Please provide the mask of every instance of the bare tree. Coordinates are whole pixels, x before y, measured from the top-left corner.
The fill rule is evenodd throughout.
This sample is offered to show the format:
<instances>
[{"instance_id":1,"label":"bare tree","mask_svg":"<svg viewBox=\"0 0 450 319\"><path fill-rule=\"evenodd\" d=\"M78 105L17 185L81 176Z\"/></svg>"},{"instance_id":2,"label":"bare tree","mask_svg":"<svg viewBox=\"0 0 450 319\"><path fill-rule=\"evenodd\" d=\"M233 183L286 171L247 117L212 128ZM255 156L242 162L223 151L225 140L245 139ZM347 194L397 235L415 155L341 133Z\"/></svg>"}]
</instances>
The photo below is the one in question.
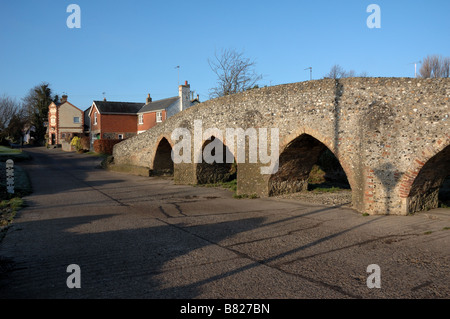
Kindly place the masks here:
<instances>
[{"instance_id":1,"label":"bare tree","mask_svg":"<svg viewBox=\"0 0 450 319\"><path fill-rule=\"evenodd\" d=\"M325 75L325 78L338 79L344 77L345 77L345 71L341 66L336 64L337 65L333 65L328 74Z\"/></svg>"},{"instance_id":2,"label":"bare tree","mask_svg":"<svg viewBox=\"0 0 450 319\"><path fill-rule=\"evenodd\" d=\"M421 67L419 71L419 76L423 78L433 78L450 77L450 57L444 57L437 55L430 55L423 59Z\"/></svg>"},{"instance_id":3,"label":"bare tree","mask_svg":"<svg viewBox=\"0 0 450 319\"><path fill-rule=\"evenodd\" d=\"M0 131L1 131L5 130L8 126L10 121L14 115L18 112L18 102L6 95L3 95L0 99Z\"/></svg>"},{"instance_id":4,"label":"bare tree","mask_svg":"<svg viewBox=\"0 0 450 319\"><path fill-rule=\"evenodd\" d=\"M214 59L208 59L208 62L211 69L217 76L217 83L216 87L210 89L210 97L213 98L239 93L257 86L257 82L262 79L262 75L256 73L255 68L256 62L244 56L243 52L239 52L233 49L222 49L220 53L215 53Z\"/></svg>"},{"instance_id":5,"label":"bare tree","mask_svg":"<svg viewBox=\"0 0 450 319\"><path fill-rule=\"evenodd\" d=\"M450 57L444 57L442 61L441 72L441 76L445 78L446 78L450 77Z\"/></svg>"},{"instance_id":6,"label":"bare tree","mask_svg":"<svg viewBox=\"0 0 450 319\"><path fill-rule=\"evenodd\" d=\"M4 95L0 98L0 143L2 143L6 138L11 137L11 133L12 131L16 132L16 125L18 121L22 118L23 112L22 114L20 103L14 99L8 96Z\"/></svg>"},{"instance_id":7,"label":"bare tree","mask_svg":"<svg viewBox=\"0 0 450 319\"><path fill-rule=\"evenodd\" d=\"M339 65L337 64L333 65L328 74L325 75L324 78L338 79L343 78L347 78L354 77L356 76L356 72L354 70L346 71ZM358 76L363 77L368 77L368 76L367 72L363 72Z\"/></svg>"}]
</instances>

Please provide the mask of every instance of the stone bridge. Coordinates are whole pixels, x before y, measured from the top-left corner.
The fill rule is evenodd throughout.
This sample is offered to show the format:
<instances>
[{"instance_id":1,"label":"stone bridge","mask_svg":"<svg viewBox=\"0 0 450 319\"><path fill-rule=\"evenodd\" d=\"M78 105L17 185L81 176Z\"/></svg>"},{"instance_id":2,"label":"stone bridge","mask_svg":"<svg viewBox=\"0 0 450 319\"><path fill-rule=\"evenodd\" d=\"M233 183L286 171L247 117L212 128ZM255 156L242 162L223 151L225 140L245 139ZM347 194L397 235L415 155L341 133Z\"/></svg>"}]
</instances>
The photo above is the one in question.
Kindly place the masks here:
<instances>
[{"instance_id":1,"label":"stone bridge","mask_svg":"<svg viewBox=\"0 0 450 319\"><path fill-rule=\"evenodd\" d=\"M374 78L350 78L337 80L328 79L289 84L250 90L246 92L207 101L178 114L144 133L116 145L113 154L115 167L139 167L149 175L164 171L173 172L174 182L181 184L193 184L215 182L237 173L237 194L255 194L262 197L303 190L307 187L310 171L326 151L337 159L334 170L340 169L352 191L353 208L362 213L403 215L437 207L439 190L450 171L450 134L449 129L450 79ZM258 132L267 127L268 137L258 137L258 151L263 146L279 155L278 170L271 174L263 174L261 168L268 166L267 162L250 160L252 140L246 136L245 161L238 160L236 164L196 163L195 158L210 143L220 141L236 158L237 140L228 140L225 133L227 128L253 129ZM191 161L173 164L170 151L184 140L189 143L191 149L184 148L180 154ZM195 143L195 123L202 123L201 143ZM182 127L192 136L180 138L171 133ZM270 138L276 134L270 134L272 127L279 130L278 140Z\"/></svg>"}]
</instances>

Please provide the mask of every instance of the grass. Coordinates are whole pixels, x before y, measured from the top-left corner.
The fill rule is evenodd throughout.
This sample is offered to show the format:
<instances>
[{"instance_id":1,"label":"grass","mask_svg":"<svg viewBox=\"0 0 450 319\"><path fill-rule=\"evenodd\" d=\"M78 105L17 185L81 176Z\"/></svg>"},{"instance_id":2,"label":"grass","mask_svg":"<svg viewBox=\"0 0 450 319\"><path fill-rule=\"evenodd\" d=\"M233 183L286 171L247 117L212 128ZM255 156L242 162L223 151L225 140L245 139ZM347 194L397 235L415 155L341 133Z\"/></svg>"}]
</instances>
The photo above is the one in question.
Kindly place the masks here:
<instances>
[{"instance_id":1,"label":"grass","mask_svg":"<svg viewBox=\"0 0 450 319\"><path fill-rule=\"evenodd\" d=\"M206 187L219 187L231 190L231 191L236 192L237 190L237 180L235 179L232 180L227 182L222 182L207 184L198 184L195 186Z\"/></svg>"},{"instance_id":2,"label":"grass","mask_svg":"<svg viewBox=\"0 0 450 319\"><path fill-rule=\"evenodd\" d=\"M15 162L31 159L30 155L29 154L18 149L14 149L7 147L3 146L0 146L0 162L5 162L9 159L11 159Z\"/></svg>"},{"instance_id":3,"label":"grass","mask_svg":"<svg viewBox=\"0 0 450 319\"><path fill-rule=\"evenodd\" d=\"M8 147L2 146L0 146L0 154L18 154L22 152L21 150L16 149L12 149Z\"/></svg>"},{"instance_id":4,"label":"grass","mask_svg":"<svg viewBox=\"0 0 450 319\"><path fill-rule=\"evenodd\" d=\"M237 194L237 179L233 179L233 180L226 182L221 182L209 184L199 184L195 186L208 187L218 187L222 188L227 189L233 192L233 198L240 199L246 198L249 199L254 199L259 197L255 194Z\"/></svg>"},{"instance_id":5,"label":"grass","mask_svg":"<svg viewBox=\"0 0 450 319\"><path fill-rule=\"evenodd\" d=\"M0 242L4 237L7 230L13 221L17 211L25 206L24 201L21 197L31 194L32 190L30 179L26 171L17 165L14 166L14 194L8 193L6 187L6 181L3 177L5 176L5 163L0 161L0 176L3 176L0 180Z\"/></svg>"},{"instance_id":6,"label":"grass","mask_svg":"<svg viewBox=\"0 0 450 319\"><path fill-rule=\"evenodd\" d=\"M243 194L237 195L236 193L232 195L234 196L233 197L237 199L244 199L242 198L253 199L258 198L259 196L255 194Z\"/></svg>"},{"instance_id":7,"label":"grass","mask_svg":"<svg viewBox=\"0 0 450 319\"><path fill-rule=\"evenodd\" d=\"M82 153L83 154L94 156L107 158L107 157L111 156L110 154L98 153L93 151L90 151Z\"/></svg>"},{"instance_id":8,"label":"grass","mask_svg":"<svg viewBox=\"0 0 450 319\"><path fill-rule=\"evenodd\" d=\"M317 187L312 189L312 192L317 193L329 193L338 192L343 190L343 188L332 186L330 187Z\"/></svg>"},{"instance_id":9,"label":"grass","mask_svg":"<svg viewBox=\"0 0 450 319\"><path fill-rule=\"evenodd\" d=\"M32 188L30 180L28 175L26 171L19 166L15 165L14 168L14 194L7 193L6 188L6 181L2 178L0 181L0 200L10 199L13 197L21 197L26 196L32 193ZM4 174L5 167L5 163L0 162L0 176L5 176Z\"/></svg>"},{"instance_id":10,"label":"grass","mask_svg":"<svg viewBox=\"0 0 450 319\"><path fill-rule=\"evenodd\" d=\"M5 235L7 230L12 223L17 211L24 207L24 202L22 198L18 197L2 200L0 203L0 243Z\"/></svg>"},{"instance_id":11,"label":"grass","mask_svg":"<svg viewBox=\"0 0 450 319\"><path fill-rule=\"evenodd\" d=\"M445 203L441 202L440 202L438 207L441 208L450 208L450 206Z\"/></svg>"}]
</instances>

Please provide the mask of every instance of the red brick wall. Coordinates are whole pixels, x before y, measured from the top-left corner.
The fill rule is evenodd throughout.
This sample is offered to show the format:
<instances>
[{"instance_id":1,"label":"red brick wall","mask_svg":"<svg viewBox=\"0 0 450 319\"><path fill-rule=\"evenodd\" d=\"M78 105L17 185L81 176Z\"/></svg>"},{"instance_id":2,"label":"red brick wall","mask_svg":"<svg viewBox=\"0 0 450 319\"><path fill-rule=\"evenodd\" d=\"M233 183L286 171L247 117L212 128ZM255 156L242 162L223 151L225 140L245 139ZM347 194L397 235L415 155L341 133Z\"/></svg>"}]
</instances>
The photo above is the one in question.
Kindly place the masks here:
<instances>
[{"instance_id":1,"label":"red brick wall","mask_svg":"<svg viewBox=\"0 0 450 319\"><path fill-rule=\"evenodd\" d=\"M158 124L156 121L156 112L152 112L148 113L144 113L143 116L143 123L142 125L138 124L138 131L142 131L147 130ZM166 110L162 111L162 120L164 121L166 118Z\"/></svg>"},{"instance_id":2,"label":"red brick wall","mask_svg":"<svg viewBox=\"0 0 450 319\"><path fill-rule=\"evenodd\" d=\"M97 112L97 109L93 108L91 111L90 115L91 119L90 118L91 124L91 131L99 131L101 126L101 119L100 114L97 114L97 124L93 124L95 123L95 112Z\"/></svg>"},{"instance_id":3,"label":"red brick wall","mask_svg":"<svg viewBox=\"0 0 450 319\"><path fill-rule=\"evenodd\" d=\"M101 128L102 134L111 132L124 133L132 132L137 133L137 115L117 115L101 114Z\"/></svg>"}]
</instances>

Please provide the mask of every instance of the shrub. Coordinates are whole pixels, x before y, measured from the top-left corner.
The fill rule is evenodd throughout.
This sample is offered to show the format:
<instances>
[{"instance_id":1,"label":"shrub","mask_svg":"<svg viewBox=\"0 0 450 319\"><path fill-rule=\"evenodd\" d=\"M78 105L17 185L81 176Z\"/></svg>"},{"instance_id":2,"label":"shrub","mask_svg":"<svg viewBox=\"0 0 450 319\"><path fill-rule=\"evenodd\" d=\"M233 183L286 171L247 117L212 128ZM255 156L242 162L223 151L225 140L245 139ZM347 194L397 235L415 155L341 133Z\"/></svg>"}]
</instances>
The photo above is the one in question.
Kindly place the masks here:
<instances>
[{"instance_id":1,"label":"shrub","mask_svg":"<svg viewBox=\"0 0 450 319\"><path fill-rule=\"evenodd\" d=\"M81 149L85 151L89 151L90 149L90 140L89 136L86 136L82 137L80 142L81 146Z\"/></svg>"},{"instance_id":2,"label":"shrub","mask_svg":"<svg viewBox=\"0 0 450 319\"><path fill-rule=\"evenodd\" d=\"M124 140L114 139L100 139L94 141L94 151L97 153L112 155L114 145L123 141Z\"/></svg>"},{"instance_id":3,"label":"shrub","mask_svg":"<svg viewBox=\"0 0 450 319\"><path fill-rule=\"evenodd\" d=\"M71 140L70 145L72 146L77 150L75 151L79 151L82 150L81 143L81 138L77 136L76 136Z\"/></svg>"}]
</instances>

